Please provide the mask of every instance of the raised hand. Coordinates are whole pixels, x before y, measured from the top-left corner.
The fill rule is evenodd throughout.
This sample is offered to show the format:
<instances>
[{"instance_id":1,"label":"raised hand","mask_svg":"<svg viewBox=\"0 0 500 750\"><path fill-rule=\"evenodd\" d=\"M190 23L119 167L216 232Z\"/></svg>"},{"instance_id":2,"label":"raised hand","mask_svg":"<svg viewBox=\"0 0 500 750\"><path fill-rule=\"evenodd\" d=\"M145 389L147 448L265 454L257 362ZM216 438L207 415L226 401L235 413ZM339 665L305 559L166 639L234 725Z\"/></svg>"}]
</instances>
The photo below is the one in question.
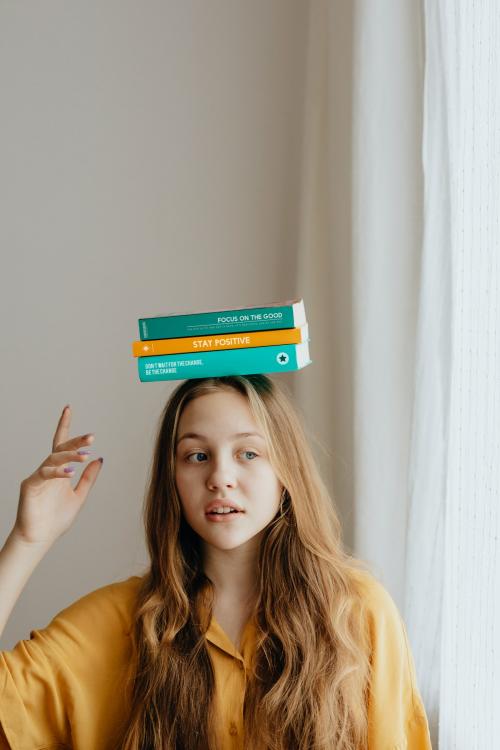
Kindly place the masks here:
<instances>
[{"instance_id":1,"label":"raised hand","mask_svg":"<svg viewBox=\"0 0 500 750\"><path fill-rule=\"evenodd\" d=\"M82 463L88 460L88 448L94 440L94 434L90 434L69 438L69 429L71 421L71 410L68 405L62 412L53 439L52 452L31 475L21 482L19 503L15 525L11 535L17 540L27 544L45 547L51 546L55 540L67 531L73 523L98 475L102 465L102 458L89 462L74 488L71 483L71 479L74 475L74 469L70 468L70 463Z\"/></svg>"}]
</instances>

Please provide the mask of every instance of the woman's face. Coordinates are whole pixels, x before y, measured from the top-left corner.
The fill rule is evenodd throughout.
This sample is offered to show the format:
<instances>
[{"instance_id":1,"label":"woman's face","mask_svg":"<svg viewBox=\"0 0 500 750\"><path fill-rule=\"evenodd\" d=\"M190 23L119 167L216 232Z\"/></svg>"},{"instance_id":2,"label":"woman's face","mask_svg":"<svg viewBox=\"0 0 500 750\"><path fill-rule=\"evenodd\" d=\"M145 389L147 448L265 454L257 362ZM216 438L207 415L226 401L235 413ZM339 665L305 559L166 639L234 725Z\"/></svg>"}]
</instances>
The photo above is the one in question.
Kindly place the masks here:
<instances>
[{"instance_id":1,"label":"woman's face","mask_svg":"<svg viewBox=\"0 0 500 750\"><path fill-rule=\"evenodd\" d=\"M265 439L252 414L246 398L235 390L205 394L188 403L179 420L176 446L175 479L185 517L190 526L207 544L226 550L237 548L256 536L273 520L279 508L282 486L269 461ZM227 508L234 504L239 511L228 513Z\"/></svg>"}]
</instances>

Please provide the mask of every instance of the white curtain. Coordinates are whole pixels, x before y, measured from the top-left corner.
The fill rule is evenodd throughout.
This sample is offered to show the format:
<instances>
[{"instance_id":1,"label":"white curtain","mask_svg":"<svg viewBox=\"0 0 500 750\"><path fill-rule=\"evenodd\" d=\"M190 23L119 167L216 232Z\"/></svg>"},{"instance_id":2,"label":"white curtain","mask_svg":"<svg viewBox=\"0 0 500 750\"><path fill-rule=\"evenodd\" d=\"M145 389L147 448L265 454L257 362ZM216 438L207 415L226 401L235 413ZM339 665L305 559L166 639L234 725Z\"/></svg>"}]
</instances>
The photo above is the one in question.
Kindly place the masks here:
<instances>
[{"instance_id":1,"label":"white curtain","mask_svg":"<svg viewBox=\"0 0 500 750\"><path fill-rule=\"evenodd\" d=\"M407 611L426 702L438 727L440 749L493 750L500 746L500 559L498 542L500 526L500 300L499 296L500 122L498 103L500 78L500 4L493 2L466 2L462 0L429 0L425 6L426 59L423 158L425 177L425 223L411 476L411 504L408 540Z\"/></svg>"},{"instance_id":2,"label":"white curtain","mask_svg":"<svg viewBox=\"0 0 500 750\"><path fill-rule=\"evenodd\" d=\"M496 683L500 678L500 558L498 552L500 492L500 409L499 194L500 123L497 104L500 76L499 3L452 0L366 0L349 3L311 0L304 123L301 215L296 292L305 298L310 322L312 366L295 379L296 395L319 441L318 456L341 513L348 545L371 565L396 600L407 624L434 746L446 750L493 750L500 746L500 709Z\"/></svg>"}]
</instances>

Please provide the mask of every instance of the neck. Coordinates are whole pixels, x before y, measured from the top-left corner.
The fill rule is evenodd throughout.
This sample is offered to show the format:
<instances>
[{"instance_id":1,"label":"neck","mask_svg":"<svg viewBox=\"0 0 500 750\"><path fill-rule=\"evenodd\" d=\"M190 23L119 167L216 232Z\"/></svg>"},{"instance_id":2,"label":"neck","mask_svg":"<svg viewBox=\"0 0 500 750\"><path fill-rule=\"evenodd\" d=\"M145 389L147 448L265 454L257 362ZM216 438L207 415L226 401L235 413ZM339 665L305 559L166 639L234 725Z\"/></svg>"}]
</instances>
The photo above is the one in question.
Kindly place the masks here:
<instances>
[{"instance_id":1,"label":"neck","mask_svg":"<svg viewBox=\"0 0 500 750\"><path fill-rule=\"evenodd\" d=\"M257 570L260 539L255 537L236 549L225 550L208 545L204 545L203 552L203 561L205 573L213 583L215 588L215 600L219 602L233 602L238 605L250 605L255 602L258 589Z\"/></svg>"}]
</instances>

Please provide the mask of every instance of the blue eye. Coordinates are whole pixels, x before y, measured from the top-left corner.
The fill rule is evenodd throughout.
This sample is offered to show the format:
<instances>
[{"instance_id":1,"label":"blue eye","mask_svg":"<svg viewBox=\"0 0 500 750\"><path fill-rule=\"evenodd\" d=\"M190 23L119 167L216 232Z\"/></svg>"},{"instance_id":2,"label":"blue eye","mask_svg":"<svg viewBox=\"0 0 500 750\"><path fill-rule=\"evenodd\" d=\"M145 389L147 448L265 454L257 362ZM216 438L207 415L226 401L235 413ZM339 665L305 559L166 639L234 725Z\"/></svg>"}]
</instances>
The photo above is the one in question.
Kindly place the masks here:
<instances>
[{"instance_id":1,"label":"blue eye","mask_svg":"<svg viewBox=\"0 0 500 750\"><path fill-rule=\"evenodd\" d=\"M244 453L249 454L253 454L254 458L255 457L258 455L255 452L251 451L243 451Z\"/></svg>"},{"instance_id":2,"label":"blue eye","mask_svg":"<svg viewBox=\"0 0 500 750\"><path fill-rule=\"evenodd\" d=\"M202 463L198 461L190 461L190 460L193 456L197 456L197 457L201 455L202 456L206 455L205 453L201 452L195 452L197 453L190 454L187 458L186 460L189 462L194 463Z\"/></svg>"},{"instance_id":3,"label":"blue eye","mask_svg":"<svg viewBox=\"0 0 500 750\"><path fill-rule=\"evenodd\" d=\"M206 456L207 454L203 452L195 452L186 457L186 460L191 463L201 463L205 461L191 460L193 456L197 457L202 456ZM254 460L254 458L258 456L257 455L254 451L249 450L245 451L241 451L239 452L247 455L250 454L254 457L253 458L249 460Z\"/></svg>"}]
</instances>

